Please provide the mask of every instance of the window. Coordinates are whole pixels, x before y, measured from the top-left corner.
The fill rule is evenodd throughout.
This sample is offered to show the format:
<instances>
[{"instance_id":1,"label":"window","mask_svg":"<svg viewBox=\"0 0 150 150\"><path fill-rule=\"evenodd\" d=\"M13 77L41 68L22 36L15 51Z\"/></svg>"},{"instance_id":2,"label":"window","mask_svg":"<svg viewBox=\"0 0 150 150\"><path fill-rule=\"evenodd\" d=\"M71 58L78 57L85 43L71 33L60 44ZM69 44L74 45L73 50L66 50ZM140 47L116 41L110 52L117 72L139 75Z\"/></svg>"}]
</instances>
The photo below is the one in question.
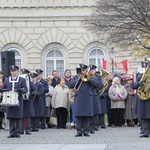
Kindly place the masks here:
<instances>
[{"instance_id":1,"label":"window","mask_svg":"<svg viewBox=\"0 0 150 150\"><path fill-rule=\"evenodd\" d=\"M52 71L55 70L57 70L59 75L59 77L63 77L64 75L65 66L64 68L65 63L65 59L63 53L57 48L54 48L50 49L46 55L45 59L46 63L45 61L46 67L46 77L50 75L52 75Z\"/></svg>"},{"instance_id":2,"label":"window","mask_svg":"<svg viewBox=\"0 0 150 150\"><path fill-rule=\"evenodd\" d=\"M20 51L16 48L9 48L8 51L14 51L15 55L15 66L16 64L19 68L19 75L21 73L22 63L22 57Z\"/></svg>"},{"instance_id":3,"label":"window","mask_svg":"<svg viewBox=\"0 0 150 150\"><path fill-rule=\"evenodd\" d=\"M93 48L89 51L88 58L89 58L88 63L91 64L95 65L99 68L96 69L99 70L100 72L102 64L101 62L103 58L104 60L105 57L104 52L99 48Z\"/></svg>"}]
</instances>

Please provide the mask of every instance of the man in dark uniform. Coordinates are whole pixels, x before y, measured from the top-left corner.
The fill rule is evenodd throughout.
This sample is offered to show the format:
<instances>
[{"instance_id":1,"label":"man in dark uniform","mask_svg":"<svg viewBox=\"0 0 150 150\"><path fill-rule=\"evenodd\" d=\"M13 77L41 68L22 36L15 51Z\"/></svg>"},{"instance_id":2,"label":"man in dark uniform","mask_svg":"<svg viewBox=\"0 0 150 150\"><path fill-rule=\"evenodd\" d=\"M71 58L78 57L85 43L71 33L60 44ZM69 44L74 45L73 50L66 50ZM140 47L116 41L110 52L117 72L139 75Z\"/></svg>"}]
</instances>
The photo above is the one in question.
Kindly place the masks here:
<instances>
[{"instance_id":1,"label":"man in dark uniform","mask_svg":"<svg viewBox=\"0 0 150 150\"><path fill-rule=\"evenodd\" d=\"M140 120L141 127L142 131L142 135L139 137L144 138L142 137L148 138L150 133L150 115L149 111L150 107L150 99L146 100L141 100L138 98L137 97L137 102L135 103L133 108L133 112L136 112L137 113ZM131 88L136 89L137 89L141 86L144 86L144 83L142 82L140 82L140 80L142 76L140 74L139 77L136 82L135 82L131 84Z\"/></svg>"},{"instance_id":2,"label":"man in dark uniform","mask_svg":"<svg viewBox=\"0 0 150 150\"><path fill-rule=\"evenodd\" d=\"M46 128L45 123L45 115L47 114L46 110L47 112L46 105L46 98L45 93L48 93L49 91L48 82L42 78L43 74L43 70L39 69L37 69L36 72L38 74L37 81L41 83L42 83L44 91L45 92L41 95L43 103L44 116L42 117L41 118L41 129L45 129Z\"/></svg>"},{"instance_id":3,"label":"man in dark uniform","mask_svg":"<svg viewBox=\"0 0 150 150\"><path fill-rule=\"evenodd\" d=\"M30 71L24 68L20 70L23 72L21 73L25 75L24 78L26 78L27 85L28 91L29 92L25 95L23 95L23 112L22 125L22 129L21 134L24 134L24 129L25 131L25 133L28 135L32 134L30 132L30 126L31 128L30 120L32 116L33 118L34 114L33 101L31 99L31 92L30 81L31 83L30 79L30 75L29 77Z\"/></svg>"},{"instance_id":4,"label":"man in dark uniform","mask_svg":"<svg viewBox=\"0 0 150 150\"><path fill-rule=\"evenodd\" d=\"M38 74L36 73L32 73L30 74L31 78L31 99L33 102L34 111L34 115L35 116L31 117L31 131L33 132L37 132L39 131L40 123L40 117L44 116L43 105L43 101L42 96L44 92L43 85L39 82L37 82L37 80Z\"/></svg>"},{"instance_id":5,"label":"man in dark uniform","mask_svg":"<svg viewBox=\"0 0 150 150\"><path fill-rule=\"evenodd\" d=\"M103 87L103 85L102 80L100 75L96 74L96 68L97 68L96 66L91 64L90 66L89 64L90 70L90 75L94 77L96 79L97 79L98 84L99 86L97 88L93 87L91 87L93 98L93 112L94 110L93 114L95 115L91 118L91 124L90 133L93 134L95 133L94 130L97 131L98 131L99 123L99 117L98 117L101 113L101 109L100 96L99 92Z\"/></svg>"},{"instance_id":6,"label":"man in dark uniform","mask_svg":"<svg viewBox=\"0 0 150 150\"><path fill-rule=\"evenodd\" d=\"M12 138L17 137L15 138L20 138L21 130L21 119L23 116L23 103L22 94L26 94L28 90L27 87L26 82L24 78L18 76L18 72L19 68L18 66L12 65L10 68L11 76L5 80L3 87L3 89L7 89L7 91L13 91L13 90L17 92L19 96L18 97L19 102L19 106L8 106L6 107L7 117L9 119L10 125L10 136L9 134L8 138ZM13 88L14 86L14 90Z\"/></svg>"},{"instance_id":7,"label":"man in dark uniform","mask_svg":"<svg viewBox=\"0 0 150 150\"><path fill-rule=\"evenodd\" d=\"M80 79L80 75L75 75L70 83L70 88L75 88L75 84L76 86L78 81L80 82L81 80L81 85L79 85L79 87L74 96L74 114L76 117L76 123L77 133L76 137L78 137L82 136L82 133L85 136L91 136L89 135L90 127L90 120L93 115L93 96L92 92L91 87L98 88L99 84L95 78L89 75L88 68L88 66L83 64L80 64L81 71L81 75L82 77ZM88 79L85 83L84 78L86 79L86 78Z\"/></svg>"}]
</instances>

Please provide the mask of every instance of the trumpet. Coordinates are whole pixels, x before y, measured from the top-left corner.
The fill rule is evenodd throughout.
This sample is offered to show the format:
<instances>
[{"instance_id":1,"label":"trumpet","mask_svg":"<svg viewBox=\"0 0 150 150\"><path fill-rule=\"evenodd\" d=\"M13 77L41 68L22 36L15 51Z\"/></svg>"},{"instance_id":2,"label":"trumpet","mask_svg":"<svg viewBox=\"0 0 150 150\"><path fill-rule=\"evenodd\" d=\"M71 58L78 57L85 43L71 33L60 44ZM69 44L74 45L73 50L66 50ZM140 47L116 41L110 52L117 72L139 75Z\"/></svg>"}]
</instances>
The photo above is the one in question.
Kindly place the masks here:
<instances>
[{"instance_id":1,"label":"trumpet","mask_svg":"<svg viewBox=\"0 0 150 150\"><path fill-rule=\"evenodd\" d=\"M87 73L85 74L80 74L80 75L74 87L74 88L77 92L82 84L82 82L87 82L90 78L91 74L90 73L90 68L89 66Z\"/></svg>"}]
</instances>

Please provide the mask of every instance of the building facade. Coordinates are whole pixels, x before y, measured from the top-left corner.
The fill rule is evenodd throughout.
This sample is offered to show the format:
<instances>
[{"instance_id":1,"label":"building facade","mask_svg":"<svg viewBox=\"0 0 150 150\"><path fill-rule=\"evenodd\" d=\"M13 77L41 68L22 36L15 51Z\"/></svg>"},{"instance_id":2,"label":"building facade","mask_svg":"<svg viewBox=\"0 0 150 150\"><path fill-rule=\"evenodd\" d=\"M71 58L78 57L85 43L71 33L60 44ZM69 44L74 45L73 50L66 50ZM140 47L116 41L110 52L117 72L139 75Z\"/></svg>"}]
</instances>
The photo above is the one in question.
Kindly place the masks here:
<instances>
[{"instance_id":1,"label":"building facade","mask_svg":"<svg viewBox=\"0 0 150 150\"><path fill-rule=\"evenodd\" d=\"M98 70L100 70L102 63L102 59L107 60L107 68L111 73L111 62L108 53L111 47L103 42L105 35L102 34L102 36L98 38L94 37L93 34L86 30L85 26L83 21L86 16L89 16L94 8L96 0L0 0L0 51L9 51L13 50L15 53L15 58L16 64L21 68L26 68L32 71L36 69L40 69L44 70L44 76L46 77L51 74L52 70L58 70L60 76L63 76L64 69L70 69L74 75L75 73L75 68L79 67L79 63L90 64L94 64L98 66ZM117 50L116 57L117 65L119 70L123 70L120 61L128 57L129 61L129 71L130 75L138 66L136 62L138 58L131 56L130 51L121 51Z\"/></svg>"}]
</instances>

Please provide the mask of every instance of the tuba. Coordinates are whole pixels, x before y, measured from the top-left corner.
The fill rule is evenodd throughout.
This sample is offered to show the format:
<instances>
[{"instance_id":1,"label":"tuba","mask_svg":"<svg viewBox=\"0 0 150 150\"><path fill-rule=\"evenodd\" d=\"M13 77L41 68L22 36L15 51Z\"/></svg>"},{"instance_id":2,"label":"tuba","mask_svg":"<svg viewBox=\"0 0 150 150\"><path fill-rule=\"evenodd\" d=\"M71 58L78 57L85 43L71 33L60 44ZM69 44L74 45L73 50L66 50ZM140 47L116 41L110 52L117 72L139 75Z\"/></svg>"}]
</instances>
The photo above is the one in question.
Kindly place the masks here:
<instances>
[{"instance_id":1,"label":"tuba","mask_svg":"<svg viewBox=\"0 0 150 150\"><path fill-rule=\"evenodd\" d=\"M147 58L148 62L148 64L144 73L143 74L142 78L141 78L140 82L143 82L143 86L141 86L137 89L136 93L139 99L144 101L150 99L150 58Z\"/></svg>"},{"instance_id":2,"label":"tuba","mask_svg":"<svg viewBox=\"0 0 150 150\"><path fill-rule=\"evenodd\" d=\"M107 76L111 74L104 69L102 69L101 75L102 77L102 81L104 86L99 92L101 96L106 89L108 85L108 81Z\"/></svg>"}]
</instances>

